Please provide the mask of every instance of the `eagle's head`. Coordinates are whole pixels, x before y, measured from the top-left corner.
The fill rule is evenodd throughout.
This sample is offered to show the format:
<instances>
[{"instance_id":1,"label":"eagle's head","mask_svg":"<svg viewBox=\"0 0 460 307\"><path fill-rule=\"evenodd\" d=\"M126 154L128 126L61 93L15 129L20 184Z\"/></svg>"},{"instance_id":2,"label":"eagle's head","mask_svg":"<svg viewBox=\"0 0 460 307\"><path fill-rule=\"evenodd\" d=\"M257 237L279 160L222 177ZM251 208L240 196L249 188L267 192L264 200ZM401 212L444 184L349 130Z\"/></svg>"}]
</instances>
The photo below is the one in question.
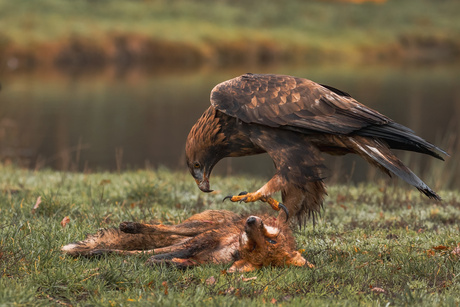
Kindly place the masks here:
<instances>
[{"instance_id":1,"label":"eagle's head","mask_svg":"<svg viewBox=\"0 0 460 307\"><path fill-rule=\"evenodd\" d=\"M192 128L187 138L186 145L186 159L187 165L191 174L194 178L201 191L206 192L213 192L210 189L209 178L214 167L226 154L224 151L226 137L222 132L218 117L216 115L217 111L213 108L209 107L195 124Z\"/></svg>"}]
</instances>

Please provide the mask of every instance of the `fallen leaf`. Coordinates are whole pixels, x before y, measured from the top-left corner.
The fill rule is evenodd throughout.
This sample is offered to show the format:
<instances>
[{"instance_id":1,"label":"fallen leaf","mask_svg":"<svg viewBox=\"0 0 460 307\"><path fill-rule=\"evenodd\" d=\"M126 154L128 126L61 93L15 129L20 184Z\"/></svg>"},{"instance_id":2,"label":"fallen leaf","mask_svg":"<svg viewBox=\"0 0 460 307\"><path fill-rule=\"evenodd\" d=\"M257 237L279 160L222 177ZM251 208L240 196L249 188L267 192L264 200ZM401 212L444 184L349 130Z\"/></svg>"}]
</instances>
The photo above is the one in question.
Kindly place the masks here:
<instances>
[{"instance_id":1,"label":"fallen leaf","mask_svg":"<svg viewBox=\"0 0 460 307\"><path fill-rule=\"evenodd\" d=\"M371 291L379 294L381 293L385 293L385 290L381 288L377 287L372 287Z\"/></svg>"},{"instance_id":2,"label":"fallen leaf","mask_svg":"<svg viewBox=\"0 0 460 307\"><path fill-rule=\"evenodd\" d=\"M276 304L277 302L278 301L274 298L272 298L270 302L273 304Z\"/></svg>"},{"instance_id":3,"label":"fallen leaf","mask_svg":"<svg viewBox=\"0 0 460 307\"><path fill-rule=\"evenodd\" d=\"M32 210L32 213L35 213L36 209L38 209L40 204L41 204L42 200L41 202L41 196L38 196L38 197L34 206Z\"/></svg>"},{"instance_id":4,"label":"fallen leaf","mask_svg":"<svg viewBox=\"0 0 460 307\"><path fill-rule=\"evenodd\" d=\"M208 279L206 279L205 283L208 285L212 285L216 283L216 280L214 276L209 277Z\"/></svg>"},{"instance_id":5,"label":"fallen leaf","mask_svg":"<svg viewBox=\"0 0 460 307\"><path fill-rule=\"evenodd\" d=\"M168 293L168 286L166 281L163 281L162 284L164 288L164 294L167 295L168 295L169 291Z\"/></svg>"},{"instance_id":6,"label":"fallen leaf","mask_svg":"<svg viewBox=\"0 0 460 307\"><path fill-rule=\"evenodd\" d=\"M244 278L242 274L241 279L244 283L245 282L253 280L255 280L258 278L256 276L248 278Z\"/></svg>"},{"instance_id":7,"label":"fallen leaf","mask_svg":"<svg viewBox=\"0 0 460 307\"><path fill-rule=\"evenodd\" d=\"M453 249L452 254L458 256L460 256L460 246L457 246L457 247Z\"/></svg>"},{"instance_id":8,"label":"fallen leaf","mask_svg":"<svg viewBox=\"0 0 460 307\"><path fill-rule=\"evenodd\" d=\"M86 273L94 271L98 271L101 269L98 267L90 269L88 269L84 270L83 273Z\"/></svg>"},{"instance_id":9,"label":"fallen leaf","mask_svg":"<svg viewBox=\"0 0 460 307\"><path fill-rule=\"evenodd\" d=\"M60 223L63 228L65 228L68 223L70 222L70 218L67 216L65 216Z\"/></svg>"},{"instance_id":10,"label":"fallen leaf","mask_svg":"<svg viewBox=\"0 0 460 307\"><path fill-rule=\"evenodd\" d=\"M110 218L112 214L113 213L110 213L106 216L105 216L102 222L107 224L111 222Z\"/></svg>"},{"instance_id":11,"label":"fallen leaf","mask_svg":"<svg viewBox=\"0 0 460 307\"><path fill-rule=\"evenodd\" d=\"M368 265L369 263L370 262L366 262L356 267L356 269L359 269L364 267Z\"/></svg>"},{"instance_id":12,"label":"fallen leaf","mask_svg":"<svg viewBox=\"0 0 460 307\"><path fill-rule=\"evenodd\" d=\"M221 295L230 294L234 293L235 289L234 287L229 287L229 288L223 291L219 291L220 296Z\"/></svg>"},{"instance_id":13,"label":"fallen leaf","mask_svg":"<svg viewBox=\"0 0 460 307\"><path fill-rule=\"evenodd\" d=\"M435 251L434 251L431 249L427 250L426 252L428 256L434 256L435 255Z\"/></svg>"},{"instance_id":14,"label":"fallen leaf","mask_svg":"<svg viewBox=\"0 0 460 307\"><path fill-rule=\"evenodd\" d=\"M438 250L445 250L449 248L447 247L442 245L438 245L440 246L433 247L433 249Z\"/></svg>"}]
</instances>

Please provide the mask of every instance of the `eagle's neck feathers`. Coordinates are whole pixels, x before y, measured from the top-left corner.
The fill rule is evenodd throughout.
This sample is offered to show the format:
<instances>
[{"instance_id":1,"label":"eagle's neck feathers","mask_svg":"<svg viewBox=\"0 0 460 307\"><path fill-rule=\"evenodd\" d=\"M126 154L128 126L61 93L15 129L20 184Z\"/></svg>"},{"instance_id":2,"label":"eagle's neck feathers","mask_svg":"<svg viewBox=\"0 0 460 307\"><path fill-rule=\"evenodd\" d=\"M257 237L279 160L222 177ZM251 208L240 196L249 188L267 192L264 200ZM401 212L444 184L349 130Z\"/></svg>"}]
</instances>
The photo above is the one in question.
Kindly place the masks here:
<instances>
[{"instance_id":1,"label":"eagle's neck feathers","mask_svg":"<svg viewBox=\"0 0 460 307\"><path fill-rule=\"evenodd\" d=\"M249 133L248 125L211 107L209 107L203 114L193 127L190 132L187 140L186 151L188 158L197 155L205 155L216 163L221 159L227 157L236 157L262 153L265 151L254 144L251 140Z\"/></svg>"}]
</instances>

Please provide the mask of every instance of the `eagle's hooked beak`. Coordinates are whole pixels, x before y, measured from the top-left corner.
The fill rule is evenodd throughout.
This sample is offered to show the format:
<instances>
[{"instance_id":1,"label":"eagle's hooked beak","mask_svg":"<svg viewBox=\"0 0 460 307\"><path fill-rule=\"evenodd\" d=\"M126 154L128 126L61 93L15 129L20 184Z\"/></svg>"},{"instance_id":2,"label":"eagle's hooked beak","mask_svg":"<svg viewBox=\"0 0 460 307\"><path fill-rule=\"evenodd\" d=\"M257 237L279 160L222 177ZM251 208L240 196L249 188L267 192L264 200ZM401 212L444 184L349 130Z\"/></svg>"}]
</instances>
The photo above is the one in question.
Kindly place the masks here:
<instances>
[{"instance_id":1,"label":"eagle's hooked beak","mask_svg":"<svg viewBox=\"0 0 460 307\"><path fill-rule=\"evenodd\" d=\"M201 181L197 179L195 179L196 182L200 190L207 193L211 192L214 190L210 190L210 186L209 181L206 177L207 176L203 176L203 179Z\"/></svg>"}]
</instances>

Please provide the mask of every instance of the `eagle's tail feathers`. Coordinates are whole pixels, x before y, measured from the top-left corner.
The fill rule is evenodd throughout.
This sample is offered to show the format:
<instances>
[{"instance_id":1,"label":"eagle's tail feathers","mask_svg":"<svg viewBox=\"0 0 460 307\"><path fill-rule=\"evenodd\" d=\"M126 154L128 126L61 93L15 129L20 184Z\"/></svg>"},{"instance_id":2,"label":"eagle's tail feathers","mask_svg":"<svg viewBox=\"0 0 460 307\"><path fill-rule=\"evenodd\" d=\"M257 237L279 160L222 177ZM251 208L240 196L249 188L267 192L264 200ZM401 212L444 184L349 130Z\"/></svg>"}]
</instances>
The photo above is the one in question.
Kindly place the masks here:
<instances>
[{"instance_id":1,"label":"eagle's tail feathers","mask_svg":"<svg viewBox=\"0 0 460 307\"><path fill-rule=\"evenodd\" d=\"M428 197L436 200L440 200L442 199L419 178L395 156L387 146L381 142L375 139L363 138L361 142L356 139L352 139L352 142L356 145L360 155L367 159L370 162L388 173L393 173L408 183L412 185Z\"/></svg>"},{"instance_id":2,"label":"eagle's tail feathers","mask_svg":"<svg viewBox=\"0 0 460 307\"><path fill-rule=\"evenodd\" d=\"M382 139L386 141L390 148L417 152L429 155L441 160L445 160L435 151L437 151L447 156L449 156L447 152L416 135L411 129L394 122L391 122L387 124L379 126L375 125L364 128L357 133L358 135Z\"/></svg>"}]
</instances>

